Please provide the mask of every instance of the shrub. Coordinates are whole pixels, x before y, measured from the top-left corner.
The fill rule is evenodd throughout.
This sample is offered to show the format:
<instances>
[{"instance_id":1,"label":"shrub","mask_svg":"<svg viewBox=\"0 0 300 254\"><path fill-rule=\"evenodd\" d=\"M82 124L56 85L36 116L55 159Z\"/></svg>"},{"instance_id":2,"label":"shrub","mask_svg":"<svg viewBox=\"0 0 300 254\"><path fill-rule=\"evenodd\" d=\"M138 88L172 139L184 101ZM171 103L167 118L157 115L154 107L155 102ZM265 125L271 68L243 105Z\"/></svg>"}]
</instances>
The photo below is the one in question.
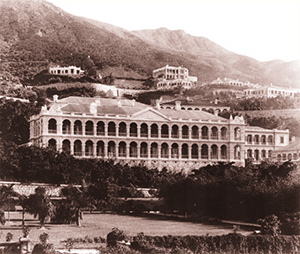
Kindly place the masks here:
<instances>
[{"instance_id":1,"label":"shrub","mask_svg":"<svg viewBox=\"0 0 300 254\"><path fill-rule=\"evenodd\" d=\"M282 228L282 234L289 235L300 235L300 212L296 212L294 213L287 213L283 216L282 221L282 225L281 230Z\"/></svg>"},{"instance_id":2,"label":"shrub","mask_svg":"<svg viewBox=\"0 0 300 254\"><path fill-rule=\"evenodd\" d=\"M9 232L8 232L6 236L6 242L10 242L12 240L13 236L13 234Z\"/></svg>"},{"instance_id":3,"label":"shrub","mask_svg":"<svg viewBox=\"0 0 300 254\"><path fill-rule=\"evenodd\" d=\"M110 247L117 247L117 241L120 241L125 240L126 236L123 231L118 229L119 228L113 228L111 232L109 234L108 232L107 239L107 246Z\"/></svg>"},{"instance_id":4,"label":"shrub","mask_svg":"<svg viewBox=\"0 0 300 254\"><path fill-rule=\"evenodd\" d=\"M1 208L0 211L0 222L3 226L4 225L6 221L5 216L5 214L3 210Z\"/></svg>"},{"instance_id":5,"label":"shrub","mask_svg":"<svg viewBox=\"0 0 300 254\"><path fill-rule=\"evenodd\" d=\"M49 236L47 233L44 233L39 236L40 242L40 244L36 244L33 249L32 254L55 254L55 250L53 246L53 244L48 244Z\"/></svg>"},{"instance_id":6,"label":"shrub","mask_svg":"<svg viewBox=\"0 0 300 254\"><path fill-rule=\"evenodd\" d=\"M262 219L260 219L256 222L261 225L261 230L262 234L267 235L276 236L280 234L281 232L280 228L281 224L277 216L275 215L270 215Z\"/></svg>"},{"instance_id":7,"label":"shrub","mask_svg":"<svg viewBox=\"0 0 300 254\"><path fill-rule=\"evenodd\" d=\"M281 253L298 253L300 246L300 237L292 236L282 236L260 235L255 235L245 236L240 234L232 233L227 235L217 236L170 236L172 235L164 236L145 236L143 233L139 233L134 239L131 245L131 249L143 253L231 253Z\"/></svg>"}]
</instances>

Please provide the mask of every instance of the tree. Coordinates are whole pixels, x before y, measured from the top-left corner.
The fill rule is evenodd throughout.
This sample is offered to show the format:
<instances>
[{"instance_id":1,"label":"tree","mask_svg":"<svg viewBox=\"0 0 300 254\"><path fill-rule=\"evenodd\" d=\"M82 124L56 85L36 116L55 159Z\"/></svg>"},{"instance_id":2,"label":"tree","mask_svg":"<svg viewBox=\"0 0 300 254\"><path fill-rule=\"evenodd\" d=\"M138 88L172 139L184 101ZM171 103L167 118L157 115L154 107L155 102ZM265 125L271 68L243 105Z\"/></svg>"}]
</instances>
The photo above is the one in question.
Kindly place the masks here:
<instances>
[{"instance_id":1,"label":"tree","mask_svg":"<svg viewBox=\"0 0 300 254\"><path fill-rule=\"evenodd\" d=\"M81 226L81 222L82 216L81 208L87 207L91 202L90 203L90 199L88 196L85 186L81 189L77 187L73 186L69 186L62 189L62 194L66 199L64 203L68 204L72 216L75 217L76 223L79 226Z\"/></svg>"},{"instance_id":2,"label":"tree","mask_svg":"<svg viewBox=\"0 0 300 254\"><path fill-rule=\"evenodd\" d=\"M28 199L28 204L27 209L29 213L33 214L36 219L37 216L40 222L40 226L43 227L47 218L49 218L53 217L55 209L53 208L55 208L46 192L45 188L41 187L37 187L35 190L35 194L31 194Z\"/></svg>"},{"instance_id":3,"label":"tree","mask_svg":"<svg viewBox=\"0 0 300 254\"><path fill-rule=\"evenodd\" d=\"M14 195L16 198L17 194L13 189L13 185L8 185L10 186L1 186L0 189L0 204L1 208L5 206L6 206L8 207L8 211L10 211L10 205L11 199ZM8 221L9 219L10 214L8 212ZM4 216L4 220L5 222L5 218Z\"/></svg>"},{"instance_id":4,"label":"tree","mask_svg":"<svg viewBox=\"0 0 300 254\"><path fill-rule=\"evenodd\" d=\"M20 195L19 197L19 201L18 202L21 207L22 205L22 226L26 225L25 224L25 214L26 210L28 207L28 197L24 195Z\"/></svg>"}]
</instances>

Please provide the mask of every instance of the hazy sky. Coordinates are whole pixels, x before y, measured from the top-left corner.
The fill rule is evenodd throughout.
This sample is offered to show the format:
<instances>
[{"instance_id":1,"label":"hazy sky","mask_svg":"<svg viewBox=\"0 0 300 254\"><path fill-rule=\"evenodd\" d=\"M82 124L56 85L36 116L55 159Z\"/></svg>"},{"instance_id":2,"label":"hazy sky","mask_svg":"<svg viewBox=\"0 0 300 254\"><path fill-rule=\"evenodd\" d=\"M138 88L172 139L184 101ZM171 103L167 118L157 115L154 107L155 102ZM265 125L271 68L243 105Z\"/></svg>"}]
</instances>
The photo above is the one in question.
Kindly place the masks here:
<instances>
[{"instance_id":1,"label":"hazy sky","mask_svg":"<svg viewBox=\"0 0 300 254\"><path fill-rule=\"evenodd\" d=\"M57 6L70 13L75 15L87 17L121 27L127 30L156 29L156 28L165 27L171 30L181 29L194 36L202 36L211 40L230 51L240 54L249 56L261 61L267 61L277 59L281 59L285 61L290 61L300 59L300 0L253 0L249 1L243 0L168 0L152 0L150 1L142 0L47 0Z\"/></svg>"}]
</instances>

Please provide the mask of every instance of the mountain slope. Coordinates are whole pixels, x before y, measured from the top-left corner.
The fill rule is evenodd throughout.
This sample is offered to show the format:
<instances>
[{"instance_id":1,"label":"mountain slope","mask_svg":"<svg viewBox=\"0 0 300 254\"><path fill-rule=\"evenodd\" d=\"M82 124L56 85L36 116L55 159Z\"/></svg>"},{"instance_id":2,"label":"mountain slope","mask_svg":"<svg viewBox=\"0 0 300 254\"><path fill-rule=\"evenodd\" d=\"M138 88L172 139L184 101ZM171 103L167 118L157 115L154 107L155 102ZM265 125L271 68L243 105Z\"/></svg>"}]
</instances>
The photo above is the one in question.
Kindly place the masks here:
<instances>
[{"instance_id":1,"label":"mountain slope","mask_svg":"<svg viewBox=\"0 0 300 254\"><path fill-rule=\"evenodd\" d=\"M40 0L23 1L15 0L0 0L0 21L1 73L8 73L22 80L28 79L38 72L50 65L77 65L89 71L97 69L102 73L112 72L115 76L131 78L145 78L151 75L153 69L168 65L177 66L181 65L190 69L190 75L197 76L200 81L209 81L221 77L228 77L256 83L272 83L276 85L298 86L299 76L299 61L292 63L287 63L279 61L273 61L262 63L252 58L236 54L225 49L206 38L192 36L181 30L172 31L165 28L153 30L144 30L131 32L119 27L86 18L74 16L48 2Z\"/></svg>"}]
</instances>

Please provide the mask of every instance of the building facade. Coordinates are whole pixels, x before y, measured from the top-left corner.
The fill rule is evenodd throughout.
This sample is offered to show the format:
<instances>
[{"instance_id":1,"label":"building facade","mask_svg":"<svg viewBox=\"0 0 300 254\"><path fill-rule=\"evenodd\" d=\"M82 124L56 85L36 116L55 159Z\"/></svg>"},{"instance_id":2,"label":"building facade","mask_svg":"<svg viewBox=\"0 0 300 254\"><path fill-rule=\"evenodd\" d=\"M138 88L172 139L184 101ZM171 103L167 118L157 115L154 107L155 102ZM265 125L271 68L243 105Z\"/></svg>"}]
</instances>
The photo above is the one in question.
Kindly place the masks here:
<instances>
[{"instance_id":1,"label":"building facade","mask_svg":"<svg viewBox=\"0 0 300 254\"><path fill-rule=\"evenodd\" d=\"M219 78L210 82L209 84L227 85L242 87L251 85L250 82L245 82L237 80L239 79L235 80L230 78L226 78L226 77L223 79Z\"/></svg>"},{"instance_id":2,"label":"building facade","mask_svg":"<svg viewBox=\"0 0 300 254\"><path fill-rule=\"evenodd\" d=\"M172 89L172 88L180 86L184 88L185 89L190 89L193 85L193 84L197 82L197 77L191 76L189 76L189 72L188 69L180 66L178 67L167 66L169 65L166 66L158 69L153 70L153 77L158 79L159 81L157 84L157 89L162 90Z\"/></svg>"},{"instance_id":3,"label":"building facade","mask_svg":"<svg viewBox=\"0 0 300 254\"><path fill-rule=\"evenodd\" d=\"M75 76L81 75L85 73L84 72L80 67L73 66L63 67L58 66L56 67L50 67L49 69L49 73L55 75Z\"/></svg>"},{"instance_id":4,"label":"building facade","mask_svg":"<svg viewBox=\"0 0 300 254\"><path fill-rule=\"evenodd\" d=\"M295 94L300 93L300 89L294 89L290 88L278 87L273 86L267 87L260 86L259 88L252 89L248 89L244 90L244 96L247 97L265 97L269 98L274 97L280 96L278 95L285 96L294 97Z\"/></svg>"},{"instance_id":5,"label":"building facade","mask_svg":"<svg viewBox=\"0 0 300 254\"><path fill-rule=\"evenodd\" d=\"M30 142L34 145L42 147L49 147L56 150L68 152L79 158L94 158L113 159L117 162L133 164L143 164L149 167L167 168L176 170L198 168L207 164L214 164L220 161L227 162L234 162L238 165L243 165L248 155L256 157L258 162L264 153L260 152L258 157L254 156L255 152L248 154L248 150L257 148L259 144L246 142L246 138L251 133L254 137L256 132L246 126L243 117L238 117L227 119L199 110L163 109L158 105L153 107L130 100L97 98L70 97L59 100L56 95L49 109L44 106L39 114L30 118ZM261 129L260 134L261 150L266 150L266 158L269 158L269 150L273 150L284 145L275 141L283 135L285 145L288 141L288 131L267 130ZM265 144L264 135L271 142Z\"/></svg>"}]
</instances>

